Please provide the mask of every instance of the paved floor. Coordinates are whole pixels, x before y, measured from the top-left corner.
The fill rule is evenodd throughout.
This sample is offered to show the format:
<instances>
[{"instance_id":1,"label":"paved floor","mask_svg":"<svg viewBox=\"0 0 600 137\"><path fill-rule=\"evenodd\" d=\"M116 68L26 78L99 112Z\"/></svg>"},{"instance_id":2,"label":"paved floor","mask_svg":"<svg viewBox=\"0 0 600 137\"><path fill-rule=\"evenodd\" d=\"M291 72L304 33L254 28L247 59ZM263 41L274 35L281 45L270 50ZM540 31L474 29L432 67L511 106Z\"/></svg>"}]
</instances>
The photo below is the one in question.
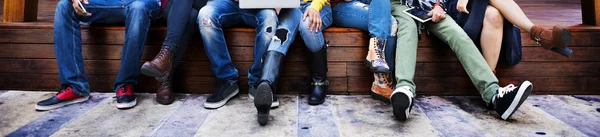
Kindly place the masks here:
<instances>
[{"instance_id":1,"label":"paved floor","mask_svg":"<svg viewBox=\"0 0 600 137\"><path fill-rule=\"evenodd\" d=\"M541 95L531 96L508 121L500 120L495 112L484 108L482 101L478 97L430 96L419 96L408 121L402 122L394 120L389 104L374 100L367 96L355 96L339 95L329 96L327 102L318 106L308 106L304 95L285 95L280 97L281 107L272 110L269 125L262 127L257 124L255 117L256 110L246 94L236 97L221 109L206 110L201 106L208 95L178 95L178 100L171 105L162 105L155 103L153 94L138 94L138 105L133 109L119 110L114 107L114 93L92 93L92 99L84 103L67 106L56 110L40 112L34 110L35 103L41 99L52 96L52 92L0 91L0 136L61 136L173 136L240 137L251 136L266 137L315 136L319 137L340 136L354 137L411 136L576 136L600 136L600 96L573 96Z\"/></svg>"}]
</instances>

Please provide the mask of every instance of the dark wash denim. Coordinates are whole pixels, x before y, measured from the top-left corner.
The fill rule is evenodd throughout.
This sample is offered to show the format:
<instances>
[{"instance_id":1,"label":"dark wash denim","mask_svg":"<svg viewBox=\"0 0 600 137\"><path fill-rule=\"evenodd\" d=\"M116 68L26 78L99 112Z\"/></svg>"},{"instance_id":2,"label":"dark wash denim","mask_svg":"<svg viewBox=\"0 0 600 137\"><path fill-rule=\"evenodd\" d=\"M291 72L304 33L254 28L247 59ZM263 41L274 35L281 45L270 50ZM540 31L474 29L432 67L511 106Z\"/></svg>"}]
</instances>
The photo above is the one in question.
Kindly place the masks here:
<instances>
[{"instance_id":1,"label":"dark wash denim","mask_svg":"<svg viewBox=\"0 0 600 137\"><path fill-rule=\"evenodd\" d=\"M163 18L167 24L167 31L163 46L176 47L177 49L175 56L175 60L173 65L176 66L178 61L182 58L194 34L194 33L198 31L198 24L196 23L196 19L198 15L200 9L206 4L207 0L169 0L163 12Z\"/></svg>"},{"instance_id":2,"label":"dark wash denim","mask_svg":"<svg viewBox=\"0 0 600 137\"><path fill-rule=\"evenodd\" d=\"M254 57L254 61L248 73L248 77L249 85L254 85L257 81L261 73L262 65L261 57L264 54L277 26L277 15L274 9L239 9L239 3L232 0L212 0L207 3L207 5L200 10L197 20L200 29L200 33L202 38L205 51L210 61L210 65L213 72L216 76L218 85L229 83L237 82L238 78L238 71L232 63L230 54L229 54L224 35L223 28L246 26L255 27L256 33L253 55Z\"/></svg>"},{"instance_id":3,"label":"dark wash denim","mask_svg":"<svg viewBox=\"0 0 600 137\"><path fill-rule=\"evenodd\" d=\"M114 83L113 89L117 89L120 86L126 83L137 85L136 77L140 74L140 61L146 39L146 36L152 20L157 18L160 11L159 0L90 0L89 5L83 4L86 9L93 16L85 17L76 15L72 6L71 0L60 0L57 5L54 21L54 47L59 70L59 77L61 86L65 86L70 85L78 95L85 96L90 93L88 78L85 76L82 52L82 41L81 37L80 24L100 23L107 24L125 24L125 41L122 50L120 70Z\"/></svg>"}]
</instances>

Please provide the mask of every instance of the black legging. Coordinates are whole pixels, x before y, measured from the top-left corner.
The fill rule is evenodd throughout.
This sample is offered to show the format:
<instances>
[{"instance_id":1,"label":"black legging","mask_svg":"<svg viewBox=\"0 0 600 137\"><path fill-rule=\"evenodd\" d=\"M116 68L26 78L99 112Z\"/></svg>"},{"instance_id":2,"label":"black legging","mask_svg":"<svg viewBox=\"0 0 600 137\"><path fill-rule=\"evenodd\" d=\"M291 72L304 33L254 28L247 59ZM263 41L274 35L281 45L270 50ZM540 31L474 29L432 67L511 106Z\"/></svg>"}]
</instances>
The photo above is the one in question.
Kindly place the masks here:
<instances>
[{"instance_id":1,"label":"black legging","mask_svg":"<svg viewBox=\"0 0 600 137\"><path fill-rule=\"evenodd\" d=\"M163 43L163 46L177 47L177 51L175 61L176 62L180 60L185 52L188 46L189 42L196 31L198 31L198 26L196 20L199 11L207 2L207 0L169 0L165 6L163 16L167 23L167 35ZM174 6L176 8L170 8Z\"/></svg>"}]
</instances>

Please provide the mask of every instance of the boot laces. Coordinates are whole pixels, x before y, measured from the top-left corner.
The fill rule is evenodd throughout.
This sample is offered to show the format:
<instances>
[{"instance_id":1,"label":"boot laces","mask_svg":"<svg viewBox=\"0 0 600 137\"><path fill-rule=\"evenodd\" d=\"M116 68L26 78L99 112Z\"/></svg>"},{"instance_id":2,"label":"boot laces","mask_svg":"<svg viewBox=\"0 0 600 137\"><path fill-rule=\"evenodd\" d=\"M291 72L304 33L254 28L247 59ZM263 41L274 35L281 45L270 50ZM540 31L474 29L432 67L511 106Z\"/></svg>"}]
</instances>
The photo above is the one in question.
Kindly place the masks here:
<instances>
[{"instance_id":1,"label":"boot laces","mask_svg":"<svg viewBox=\"0 0 600 137\"><path fill-rule=\"evenodd\" d=\"M497 91L499 91L498 93L498 97L501 98L506 94L510 93L510 92L514 91L514 89L518 88L512 84L510 84L504 87L502 87Z\"/></svg>"},{"instance_id":2,"label":"boot laces","mask_svg":"<svg viewBox=\"0 0 600 137\"><path fill-rule=\"evenodd\" d=\"M161 48L161 50L157 56L156 55L155 59L161 59L166 56L166 53L167 55L169 51L170 53L169 48L171 47L163 46L163 48Z\"/></svg>"}]
</instances>

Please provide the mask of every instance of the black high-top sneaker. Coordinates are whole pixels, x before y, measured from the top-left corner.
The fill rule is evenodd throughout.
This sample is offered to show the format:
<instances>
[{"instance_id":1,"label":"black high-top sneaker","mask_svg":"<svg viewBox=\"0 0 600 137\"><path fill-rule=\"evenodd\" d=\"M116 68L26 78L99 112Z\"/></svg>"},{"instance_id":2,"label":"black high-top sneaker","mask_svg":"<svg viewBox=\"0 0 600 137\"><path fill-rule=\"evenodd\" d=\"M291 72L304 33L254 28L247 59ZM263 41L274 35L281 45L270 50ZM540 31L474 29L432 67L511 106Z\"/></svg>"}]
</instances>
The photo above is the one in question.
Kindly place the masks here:
<instances>
[{"instance_id":1,"label":"black high-top sneaker","mask_svg":"<svg viewBox=\"0 0 600 137\"><path fill-rule=\"evenodd\" d=\"M411 91L410 87L406 86L402 86L394 90L391 96L390 101L392 105L393 111L394 116L399 120L403 121L407 119L413 105L414 97L413 93Z\"/></svg>"},{"instance_id":2,"label":"black high-top sneaker","mask_svg":"<svg viewBox=\"0 0 600 137\"><path fill-rule=\"evenodd\" d=\"M492 98L492 102L496 111L501 117L504 120L508 119L520 106L526 99L532 91L533 87L532 83L528 81L525 81L518 86L515 86L512 84L507 85L506 87L502 87L498 89L497 94Z\"/></svg>"}]
</instances>

